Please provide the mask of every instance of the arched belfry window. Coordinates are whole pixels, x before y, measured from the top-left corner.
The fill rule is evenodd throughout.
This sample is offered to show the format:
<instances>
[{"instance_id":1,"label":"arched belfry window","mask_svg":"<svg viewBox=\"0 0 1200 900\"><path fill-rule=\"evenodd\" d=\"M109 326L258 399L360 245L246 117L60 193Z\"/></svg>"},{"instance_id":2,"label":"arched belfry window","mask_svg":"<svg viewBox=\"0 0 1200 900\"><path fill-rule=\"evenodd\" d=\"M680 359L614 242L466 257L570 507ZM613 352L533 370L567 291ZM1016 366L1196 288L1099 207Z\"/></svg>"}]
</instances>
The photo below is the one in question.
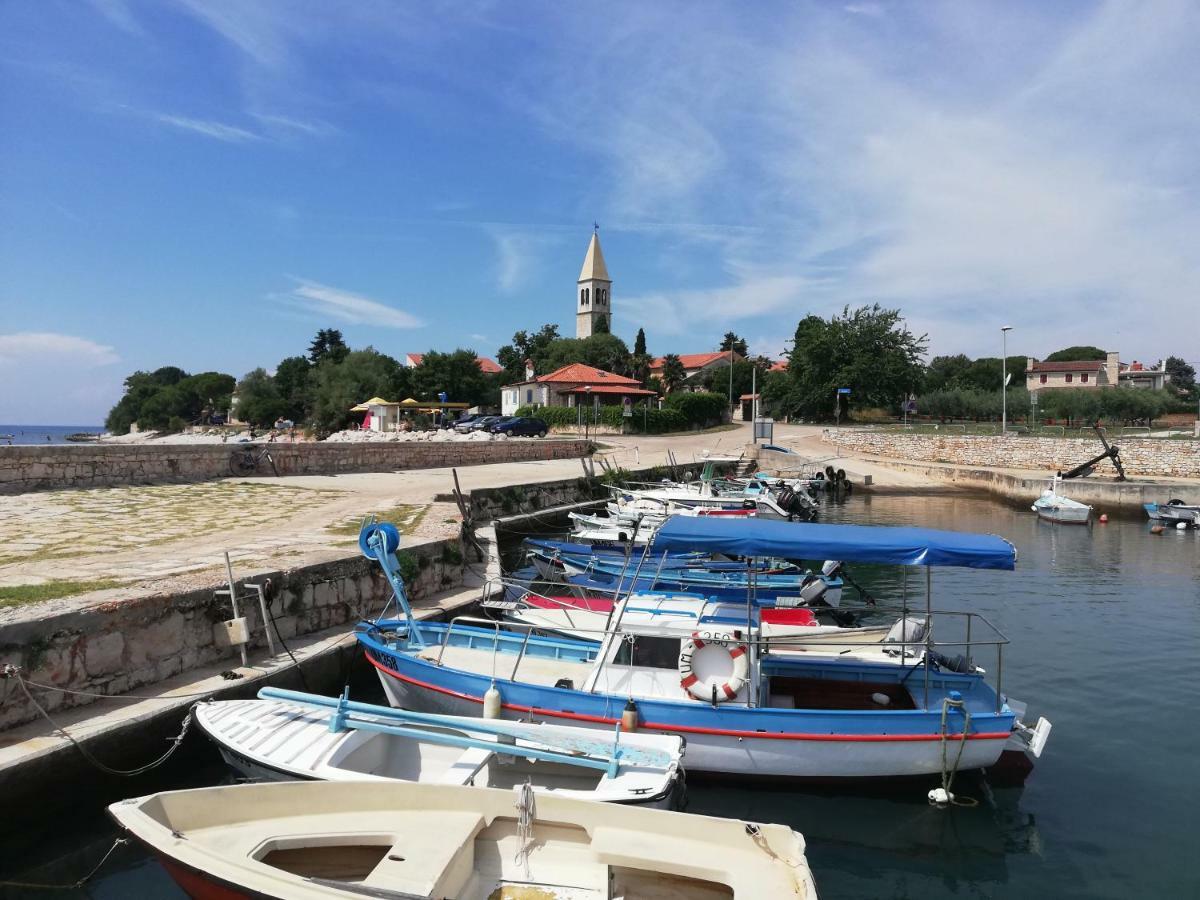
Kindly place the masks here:
<instances>
[{"instance_id":1,"label":"arched belfry window","mask_svg":"<svg viewBox=\"0 0 1200 900\"><path fill-rule=\"evenodd\" d=\"M585 288L581 290L581 304L585 306L589 305L589 288Z\"/></svg>"}]
</instances>

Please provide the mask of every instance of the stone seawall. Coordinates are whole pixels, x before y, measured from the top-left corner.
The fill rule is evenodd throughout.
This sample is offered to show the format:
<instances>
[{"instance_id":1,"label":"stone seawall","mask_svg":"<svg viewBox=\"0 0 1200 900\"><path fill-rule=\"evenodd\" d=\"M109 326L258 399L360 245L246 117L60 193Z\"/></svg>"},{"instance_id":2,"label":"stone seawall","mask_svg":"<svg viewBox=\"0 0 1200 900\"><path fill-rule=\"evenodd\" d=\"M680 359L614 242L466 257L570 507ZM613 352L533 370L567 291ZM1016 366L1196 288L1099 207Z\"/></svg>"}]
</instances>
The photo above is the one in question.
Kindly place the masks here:
<instances>
[{"instance_id":1,"label":"stone seawall","mask_svg":"<svg viewBox=\"0 0 1200 900\"><path fill-rule=\"evenodd\" d=\"M967 435L957 434L907 434L866 429L828 429L823 432L823 440L848 452L916 462L947 463L957 465L1042 470L1049 472L1073 468L1102 452L1102 447L1097 439ZM1116 439L1124 469L1130 477L1165 477L1200 478L1200 441L1141 438ZM1102 462L1097 471L1112 470L1111 464Z\"/></svg>"},{"instance_id":2,"label":"stone seawall","mask_svg":"<svg viewBox=\"0 0 1200 900\"><path fill-rule=\"evenodd\" d=\"M20 446L0 448L0 493L10 494L42 489L211 480L231 476L230 460L235 450L249 446L233 444L186 445ZM384 471L582 457L591 453L591 443L581 440L559 440L511 439L485 442L387 442L260 444L256 448L268 447L280 475L318 475ZM270 464L263 459L258 475L272 475Z\"/></svg>"},{"instance_id":3,"label":"stone seawall","mask_svg":"<svg viewBox=\"0 0 1200 900\"><path fill-rule=\"evenodd\" d=\"M7 664L19 665L30 681L75 691L114 696L226 658L236 666L239 651L223 641L223 621L231 617L229 598L215 596L212 587L181 593L102 599L82 606L67 600L6 611L0 624L0 668ZM246 580L258 583L270 580L271 614L284 641L376 615L390 595L390 586L376 563L359 556L289 570L258 573ZM405 546L400 555L410 598L415 603L463 582L464 558L458 539ZM0 730L32 720L38 715L13 679L0 679ZM240 613L247 618L251 649L268 645L256 594L251 601L241 600ZM92 703L95 698L56 691L37 691L39 701L49 710Z\"/></svg>"}]
</instances>

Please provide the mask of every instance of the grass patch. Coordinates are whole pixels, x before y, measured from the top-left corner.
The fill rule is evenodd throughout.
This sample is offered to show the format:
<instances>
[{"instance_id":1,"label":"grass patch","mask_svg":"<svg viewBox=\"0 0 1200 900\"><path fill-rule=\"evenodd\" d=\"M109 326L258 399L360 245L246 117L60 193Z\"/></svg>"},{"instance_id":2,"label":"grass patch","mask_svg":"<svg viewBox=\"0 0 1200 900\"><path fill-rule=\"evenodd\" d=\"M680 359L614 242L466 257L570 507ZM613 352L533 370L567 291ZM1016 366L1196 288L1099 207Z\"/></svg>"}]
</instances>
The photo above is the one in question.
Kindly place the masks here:
<instances>
[{"instance_id":1,"label":"grass patch","mask_svg":"<svg viewBox=\"0 0 1200 900\"><path fill-rule=\"evenodd\" d=\"M115 580L80 581L61 580L29 585L0 586L0 608L11 607L67 597L85 593L118 587L121 583Z\"/></svg>"},{"instance_id":2,"label":"grass patch","mask_svg":"<svg viewBox=\"0 0 1200 900\"><path fill-rule=\"evenodd\" d=\"M428 505L400 504L388 509L369 511L380 521L394 524L402 534L411 534L420 524L428 510ZM357 516L326 527L327 532L337 535L357 536L360 532L363 516Z\"/></svg>"}]
</instances>

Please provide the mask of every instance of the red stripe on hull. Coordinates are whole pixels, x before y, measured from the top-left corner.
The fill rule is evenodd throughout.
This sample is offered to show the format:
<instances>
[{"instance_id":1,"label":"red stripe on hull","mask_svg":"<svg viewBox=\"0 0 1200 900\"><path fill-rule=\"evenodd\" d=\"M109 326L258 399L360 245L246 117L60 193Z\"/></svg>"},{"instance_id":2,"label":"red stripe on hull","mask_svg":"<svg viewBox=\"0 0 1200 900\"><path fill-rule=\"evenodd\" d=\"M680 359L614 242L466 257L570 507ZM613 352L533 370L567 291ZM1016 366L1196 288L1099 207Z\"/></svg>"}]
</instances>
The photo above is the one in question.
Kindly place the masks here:
<instances>
[{"instance_id":1,"label":"red stripe on hull","mask_svg":"<svg viewBox=\"0 0 1200 900\"><path fill-rule=\"evenodd\" d=\"M744 730L723 729L646 722L638 727L672 733L688 733L772 740L855 742L891 742L940 741L943 737L938 734L925 734L903 735L775 733ZM502 702L502 707L514 711L603 724L616 724L620 719L589 715ZM448 689L403 675L383 665L366 654L368 661L378 669L403 682L444 694L483 704L482 698ZM1010 736L1009 732L968 734L967 740L1007 740ZM961 734L951 734L946 736L949 741L962 740Z\"/></svg>"}]
</instances>

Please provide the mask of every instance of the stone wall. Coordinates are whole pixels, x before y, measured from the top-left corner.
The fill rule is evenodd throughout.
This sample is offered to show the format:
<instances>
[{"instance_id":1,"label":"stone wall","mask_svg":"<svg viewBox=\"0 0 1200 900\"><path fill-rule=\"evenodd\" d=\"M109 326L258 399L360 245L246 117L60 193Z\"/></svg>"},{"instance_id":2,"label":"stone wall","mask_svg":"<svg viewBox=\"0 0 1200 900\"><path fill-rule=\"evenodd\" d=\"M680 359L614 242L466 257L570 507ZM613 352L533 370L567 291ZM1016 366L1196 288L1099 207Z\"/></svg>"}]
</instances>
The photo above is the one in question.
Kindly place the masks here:
<instances>
[{"instance_id":1,"label":"stone wall","mask_svg":"<svg viewBox=\"0 0 1200 900\"><path fill-rule=\"evenodd\" d=\"M1048 472L1070 469L1099 454L1103 449L1097 439L1002 436L981 436L958 434L909 434L868 429L828 429L823 432L823 439L846 451L901 460L948 463L957 465L1042 470ZM1122 438L1118 442L1122 464L1130 477L1165 477L1200 478L1200 441L1141 438ZM1109 462L1098 465L1098 472L1114 471Z\"/></svg>"},{"instance_id":2,"label":"stone wall","mask_svg":"<svg viewBox=\"0 0 1200 900\"><path fill-rule=\"evenodd\" d=\"M229 598L215 596L212 587L179 594L158 594L93 602L80 607L64 600L63 611L48 611L46 604L6 612L0 631L0 666L18 664L30 680L67 689L107 695L120 694L226 658L231 667L239 662L238 650L218 640L223 621L231 617ZM342 625L351 625L362 617L376 615L390 595L390 586L376 563L360 556L283 571L258 573L248 580L258 583L270 580L271 611L284 640ZM463 553L458 540L409 545L401 551L402 567L408 568L408 595L415 604L463 581ZM38 717L14 680L0 678L0 730ZM251 602L242 602L240 611L247 619L253 649L268 645L256 595ZM91 703L94 698L52 691L38 691L38 699L48 710Z\"/></svg>"},{"instance_id":3,"label":"stone wall","mask_svg":"<svg viewBox=\"0 0 1200 900\"><path fill-rule=\"evenodd\" d=\"M19 493L33 490L149 483L202 481L231 476L230 457L241 445L232 444L152 445L17 446L0 448L0 493ZM272 444L268 445L280 475L321 475L357 472L372 472L581 457L591 452L591 444L582 440L559 440L511 439L485 442L381 442ZM269 463L263 460L259 474L272 475Z\"/></svg>"}]
</instances>

